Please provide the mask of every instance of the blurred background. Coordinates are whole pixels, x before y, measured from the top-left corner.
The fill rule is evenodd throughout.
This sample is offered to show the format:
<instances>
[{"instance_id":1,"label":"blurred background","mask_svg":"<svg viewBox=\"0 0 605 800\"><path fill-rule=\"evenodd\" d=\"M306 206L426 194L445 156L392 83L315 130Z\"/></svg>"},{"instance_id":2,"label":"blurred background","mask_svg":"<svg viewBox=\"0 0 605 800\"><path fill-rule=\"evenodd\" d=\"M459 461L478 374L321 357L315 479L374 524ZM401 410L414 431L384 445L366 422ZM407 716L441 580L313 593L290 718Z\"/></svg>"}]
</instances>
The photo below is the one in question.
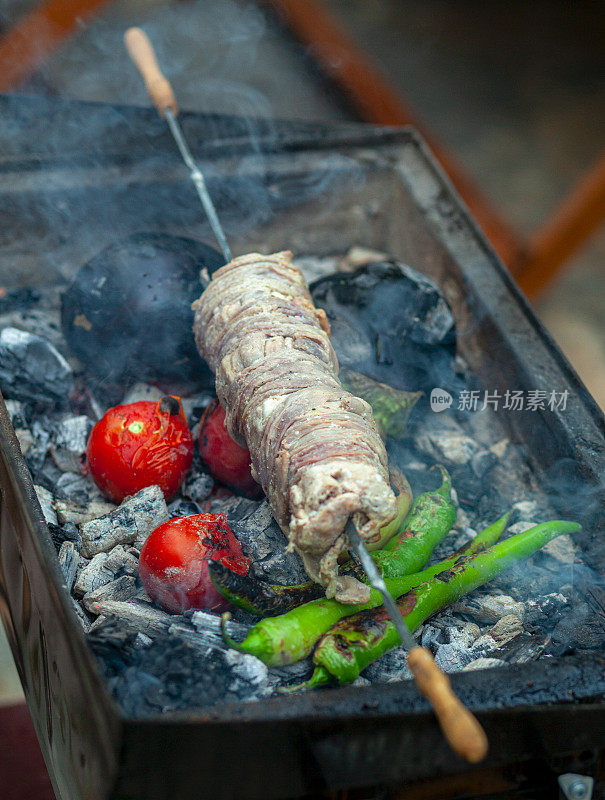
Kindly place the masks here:
<instances>
[{"instance_id":1,"label":"blurred background","mask_svg":"<svg viewBox=\"0 0 605 800\"><path fill-rule=\"evenodd\" d=\"M138 24L149 34L183 109L291 119L413 124L421 130L488 237L519 282L538 313L602 408L605 404L605 4L590 2L442 0L325 0L321 3L293 0L0 0L0 92L15 92L126 104L150 105L142 82L125 53L122 39L125 28ZM0 643L0 704L20 699L20 688L5 642Z\"/></svg>"}]
</instances>

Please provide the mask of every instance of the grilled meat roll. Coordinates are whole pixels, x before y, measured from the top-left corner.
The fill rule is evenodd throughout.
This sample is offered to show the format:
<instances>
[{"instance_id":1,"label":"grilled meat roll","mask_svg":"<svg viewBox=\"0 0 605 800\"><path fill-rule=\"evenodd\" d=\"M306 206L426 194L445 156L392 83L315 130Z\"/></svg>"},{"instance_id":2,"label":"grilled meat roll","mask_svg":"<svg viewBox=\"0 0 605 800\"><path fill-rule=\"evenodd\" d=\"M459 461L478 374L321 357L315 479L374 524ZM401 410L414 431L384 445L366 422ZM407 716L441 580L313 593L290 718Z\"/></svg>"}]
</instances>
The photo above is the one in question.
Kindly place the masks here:
<instances>
[{"instance_id":1,"label":"grilled meat roll","mask_svg":"<svg viewBox=\"0 0 605 800\"><path fill-rule=\"evenodd\" d=\"M386 450L378 433L368 403L344 390L338 379L338 362L330 341L329 323L324 311L315 307L301 272L291 263L292 254L287 251L267 256L252 254L238 257L215 272L208 287L193 305L195 313L194 331L198 350L216 374L216 391L226 413L226 425L234 440L250 449L253 475L263 488L278 523L301 558L310 577L326 587L326 595L349 603L366 602L370 588L349 576L338 576L337 558L347 544L344 528L350 515L363 538L370 542L378 538L380 528L396 516L396 499L389 485Z\"/></svg>"}]
</instances>

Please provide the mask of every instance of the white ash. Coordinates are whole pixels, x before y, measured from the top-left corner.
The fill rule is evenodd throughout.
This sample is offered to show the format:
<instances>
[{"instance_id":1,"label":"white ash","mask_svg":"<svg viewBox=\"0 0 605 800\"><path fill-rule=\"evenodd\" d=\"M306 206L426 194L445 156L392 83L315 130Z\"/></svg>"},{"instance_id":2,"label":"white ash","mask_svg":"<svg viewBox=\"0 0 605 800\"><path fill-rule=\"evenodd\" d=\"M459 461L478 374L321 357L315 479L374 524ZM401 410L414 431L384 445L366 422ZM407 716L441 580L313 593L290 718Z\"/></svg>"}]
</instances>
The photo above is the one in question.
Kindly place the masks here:
<instances>
[{"instance_id":1,"label":"white ash","mask_svg":"<svg viewBox=\"0 0 605 800\"><path fill-rule=\"evenodd\" d=\"M489 450L499 459L503 458L505 454L509 444L509 439L505 438L490 446Z\"/></svg>"},{"instance_id":2,"label":"white ash","mask_svg":"<svg viewBox=\"0 0 605 800\"><path fill-rule=\"evenodd\" d=\"M15 430L15 434L19 444L22 453L25 457L34 445L34 436L28 428L21 428L17 427Z\"/></svg>"},{"instance_id":3,"label":"white ash","mask_svg":"<svg viewBox=\"0 0 605 800\"><path fill-rule=\"evenodd\" d=\"M141 548L149 534L157 527L170 519L162 491L158 486L151 486L143 489L135 495L124 500L120 506L106 515L83 524L80 530L83 542L82 551L85 556L92 556L100 552L107 551L118 544L134 544L137 548Z\"/></svg>"},{"instance_id":4,"label":"white ash","mask_svg":"<svg viewBox=\"0 0 605 800\"><path fill-rule=\"evenodd\" d=\"M5 398L5 404L11 423L14 428L23 427L27 427L25 408L24 404L17 400Z\"/></svg>"},{"instance_id":5,"label":"white ash","mask_svg":"<svg viewBox=\"0 0 605 800\"><path fill-rule=\"evenodd\" d=\"M506 666L506 662L498 658L486 657L479 657L462 668L462 671L470 671L488 669L497 667Z\"/></svg>"},{"instance_id":6,"label":"white ash","mask_svg":"<svg viewBox=\"0 0 605 800\"><path fill-rule=\"evenodd\" d=\"M496 455L488 450L482 450L471 456L471 466L474 473L477 478L483 478L496 463L498 459Z\"/></svg>"},{"instance_id":7,"label":"white ash","mask_svg":"<svg viewBox=\"0 0 605 800\"><path fill-rule=\"evenodd\" d=\"M88 439L94 424L90 418L84 415L69 417L61 421L55 431L50 448L50 452L54 461L63 472L82 473Z\"/></svg>"},{"instance_id":8,"label":"white ash","mask_svg":"<svg viewBox=\"0 0 605 800\"><path fill-rule=\"evenodd\" d=\"M71 472L64 472L58 480L56 486L59 494L69 500L80 505L85 505L94 501L107 502L91 477Z\"/></svg>"},{"instance_id":9,"label":"white ash","mask_svg":"<svg viewBox=\"0 0 605 800\"><path fill-rule=\"evenodd\" d=\"M510 614L503 617L493 626L487 632L497 643L504 644L515 638L518 635L523 632L523 624L521 619L515 614Z\"/></svg>"},{"instance_id":10,"label":"white ash","mask_svg":"<svg viewBox=\"0 0 605 800\"><path fill-rule=\"evenodd\" d=\"M122 576L96 589L85 594L82 599L82 604L86 610L95 615L99 614L100 603L101 604L107 601L127 601L131 600L136 592L136 581L134 577L127 575Z\"/></svg>"},{"instance_id":11,"label":"white ash","mask_svg":"<svg viewBox=\"0 0 605 800\"><path fill-rule=\"evenodd\" d=\"M197 473L199 474L190 475L186 478L181 488L182 494L187 498L198 504L202 503L208 499L215 485L213 477L208 473Z\"/></svg>"},{"instance_id":12,"label":"white ash","mask_svg":"<svg viewBox=\"0 0 605 800\"><path fill-rule=\"evenodd\" d=\"M192 613L187 622L179 621L170 626L169 633L178 634L187 640L191 645L200 649L211 647L222 649L228 649L221 634L220 617L215 614L200 610ZM238 641L245 639L248 627L229 619L226 626L228 635Z\"/></svg>"},{"instance_id":13,"label":"white ash","mask_svg":"<svg viewBox=\"0 0 605 800\"><path fill-rule=\"evenodd\" d=\"M89 502L79 503L75 501L56 498L53 502L53 507L56 513L59 524L72 523L79 526L105 516L114 510L116 506L103 499L93 500Z\"/></svg>"},{"instance_id":14,"label":"white ash","mask_svg":"<svg viewBox=\"0 0 605 800\"><path fill-rule=\"evenodd\" d=\"M141 401L149 401L158 402L165 394L156 386L142 382L137 382L128 390L120 402L121 405L125 405Z\"/></svg>"},{"instance_id":15,"label":"white ash","mask_svg":"<svg viewBox=\"0 0 605 800\"><path fill-rule=\"evenodd\" d=\"M35 492L43 514L44 518L47 523L58 525L57 515L53 507L53 496L51 492L43 487L38 485L34 485Z\"/></svg>"},{"instance_id":16,"label":"white ash","mask_svg":"<svg viewBox=\"0 0 605 800\"><path fill-rule=\"evenodd\" d=\"M476 441L465 434L457 422L449 416L434 415L426 420L427 424L423 426L423 430L415 439L415 443L418 450L437 462L445 461L451 464L460 465L467 464L479 452L480 448Z\"/></svg>"},{"instance_id":17,"label":"white ash","mask_svg":"<svg viewBox=\"0 0 605 800\"><path fill-rule=\"evenodd\" d=\"M74 543L70 541L64 541L61 546L58 555L59 563L65 578L67 590L71 593L79 566L80 559L80 555Z\"/></svg>"},{"instance_id":18,"label":"white ash","mask_svg":"<svg viewBox=\"0 0 605 800\"><path fill-rule=\"evenodd\" d=\"M27 452L27 462L31 469L39 468L43 465L50 446L51 439L52 421L42 416L34 421L30 428L32 441Z\"/></svg>"},{"instance_id":19,"label":"white ash","mask_svg":"<svg viewBox=\"0 0 605 800\"><path fill-rule=\"evenodd\" d=\"M495 624L498 620L507 615L513 614L522 619L525 611L525 604L515 601L511 596L503 595L492 595L466 596L457 601L451 608L452 612L469 616L477 622Z\"/></svg>"},{"instance_id":20,"label":"white ash","mask_svg":"<svg viewBox=\"0 0 605 800\"><path fill-rule=\"evenodd\" d=\"M96 613L111 618L116 618L121 629L129 633L135 634L141 632L153 638L160 633L166 633L174 623L175 617L149 604L141 602L127 602L112 600L104 600L96 603Z\"/></svg>"},{"instance_id":21,"label":"white ash","mask_svg":"<svg viewBox=\"0 0 605 800\"><path fill-rule=\"evenodd\" d=\"M226 662L231 668L233 679L228 688L229 692L240 693L243 689L254 692L255 699L269 693L268 678L268 668L260 659L248 654L244 654L234 650L226 650L225 655Z\"/></svg>"},{"instance_id":22,"label":"white ash","mask_svg":"<svg viewBox=\"0 0 605 800\"><path fill-rule=\"evenodd\" d=\"M573 564L577 562L578 549L573 540L569 534L565 534L548 542L541 550L558 561L564 564Z\"/></svg>"},{"instance_id":23,"label":"white ash","mask_svg":"<svg viewBox=\"0 0 605 800\"><path fill-rule=\"evenodd\" d=\"M536 523L532 521L526 520L519 520L508 527L507 532L511 535L515 535L519 533L522 533L534 527Z\"/></svg>"},{"instance_id":24,"label":"white ash","mask_svg":"<svg viewBox=\"0 0 605 800\"><path fill-rule=\"evenodd\" d=\"M360 675L371 683L388 683L403 680L407 680L413 678L412 673L407 663L407 652L403 646L399 646L387 652L379 659L366 667Z\"/></svg>"},{"instance_id":25,"label":"white ash","mask_svg":"<svg viewBox=\"0 0 605 800\"><path fill-rule=\"evenodd\" d=\"M0 333L0 388L7 397L49 405L61 402L66 403L74 388L74 375L69 363L47 339L14 327L5 327Z\"/></svg>"},{"instance_id":26,"label":"white ash","mask_svg":"<svg viewBox=\"0 0 605 800\"><path fill-rule=\"evenodd\" d=\"M140 649L148 647L153 643L153 639L145 634L138 632L133 642L133 647ZM105 620L107 618L103 617L101 619Z\"/></svg>"},{"instance_id":27,"label":"white ash","mask_svg":"<svg viewBox=\"0 0 605 800\"><path fill-rule=\"evenodd\" d=\"M86 561L78 573L73 589L75 595L80 597L114 580L119 574L138 575L138 559L125 550L120 544L107 553L102 552L95 555L90 561Z\"/></svg>"},{"instance_id":28,"label":"white ash","mask_svg":"<svg viewBox=\"0 0 605 800\"><path fill-rule=\"evenodd\" d=\"M330 256L324 256L324 257L308 255L299 255L292 259L293 264L299 268L303 274L307 283L309 283L332 272L336 271L338 262L337 258Z\"/></svg>"}]
</instances>

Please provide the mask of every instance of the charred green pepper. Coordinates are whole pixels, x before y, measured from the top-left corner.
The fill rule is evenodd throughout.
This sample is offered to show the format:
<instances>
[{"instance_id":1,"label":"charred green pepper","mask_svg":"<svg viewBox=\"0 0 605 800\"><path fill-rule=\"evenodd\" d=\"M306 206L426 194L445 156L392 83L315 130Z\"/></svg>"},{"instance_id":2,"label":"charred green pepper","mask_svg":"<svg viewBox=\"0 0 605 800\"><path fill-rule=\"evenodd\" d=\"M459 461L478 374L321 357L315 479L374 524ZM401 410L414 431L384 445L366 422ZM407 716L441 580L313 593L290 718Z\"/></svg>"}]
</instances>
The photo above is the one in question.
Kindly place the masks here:
<instances>
[{"instance_id":1,"label":"charred green pepper","mask_svg":"<svg viewBox=\"0 0 605 800\"><path fill-rule=\"evenodd\" d=\"M553 521L538 525L474 555L464 555L456 560L454 564L399 598L398 605L411 632L430 616L476 588L492 579L513 564L530 556L558 535L573 533L581 528L576 522ZM313 658L316 668L311 680L297 688L316 686L332 682L343 684L355 680L362 670L389 650L401 643L396 629L384 608L361 612L338 623L318 644Z\"/></svg>"},{"instance_id":2,"label":"charred green pepper","mask_svg":"<svg viewBox=\"0 0 605 800\"><path fill-rule=\"evenodd\" d=\"M271 666L284 665L296 662L309 655L318 639L329 630L339 620L363 610L375 608L383 603L380 593L373 589L368 603L360 605L344 605L332 599L324 598L312 601L291 610L287 613L262 620L251 629L243 642L237 643L229 638L223 624L223 635L226 642L236 649L256 656ZM419 573L386 580L388 590L394 597L398 597L438 574L453 567L460 557L458 553ZM475 537L462 552L467 554L476 552L496 541L505 528L509 513Z\"/></svg>"}]
</instances>

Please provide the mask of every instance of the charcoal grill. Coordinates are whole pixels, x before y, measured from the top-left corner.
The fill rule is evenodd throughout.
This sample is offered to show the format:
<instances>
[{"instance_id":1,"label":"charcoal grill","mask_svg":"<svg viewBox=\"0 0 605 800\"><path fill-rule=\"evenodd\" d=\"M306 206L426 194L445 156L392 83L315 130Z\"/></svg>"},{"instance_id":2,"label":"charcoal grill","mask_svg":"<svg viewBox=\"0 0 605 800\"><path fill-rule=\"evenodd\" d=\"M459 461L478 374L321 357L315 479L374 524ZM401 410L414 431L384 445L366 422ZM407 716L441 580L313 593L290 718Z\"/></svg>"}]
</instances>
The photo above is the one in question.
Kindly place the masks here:
<instances>
[{"instance_id":1,"label":"charcoal grill","mask_svg":"<svg viewBox=\"0 0 605 800\"><path fill-rule=\"evenodd\" d=\"M532 797L554 797L557 774L573 771L600 777L605 746L605 656L596 651L493 670L452 675L454 689L487 730L491 748L486 764L472 771L447 748L427 704L409 683L344 688L218 708L203 714L174 714L139 722L124 717L110 698L71 607L48 532L4 406L0 402L0 609L57 797L67 800L114 798L260 798L301 796L365 786L364 796L450 775L450 783L440 783L439 796L474 795L479 777L493 792L532 790ZM605 441L603 417L574 372L532 312L415 131L356 125L329 126L182 114L183 129L197 157L204 161L209 185L234 251L289 249L319 254L344 251L356 242L388 252L426 272L440 284L458 319L459 350L485 386L502 391L510 387L571 393L566 411L501 414L509 436L525 446L538 481L579 479L588 490L582 507L562 495L560 513L581 513L585 531L578 540L584 559L603 574L602 493ZM0 285L25 285L63 278L117 237L146 229L211 240L186 174L163 123L149 110L49 99L13 96L0 98L0 190L4 218L0 235Z\"/></svg>"}]
</instances>

